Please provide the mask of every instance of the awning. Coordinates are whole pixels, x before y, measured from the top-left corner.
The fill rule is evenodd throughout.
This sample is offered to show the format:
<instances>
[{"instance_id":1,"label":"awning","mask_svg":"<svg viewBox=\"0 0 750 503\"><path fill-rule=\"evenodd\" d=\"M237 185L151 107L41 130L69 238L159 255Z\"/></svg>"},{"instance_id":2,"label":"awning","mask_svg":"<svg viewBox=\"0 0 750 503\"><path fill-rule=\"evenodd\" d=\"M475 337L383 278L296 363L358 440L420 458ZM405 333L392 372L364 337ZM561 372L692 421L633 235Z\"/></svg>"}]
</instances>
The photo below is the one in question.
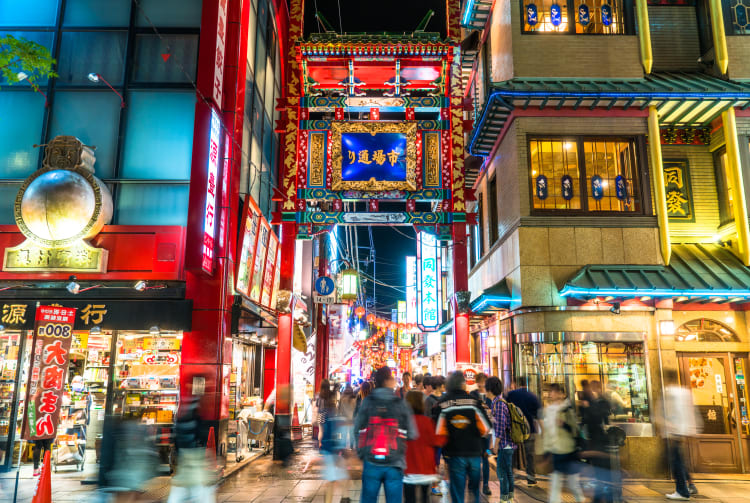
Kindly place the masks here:
<instances>
[{"instance_id":1,"label":"awning","mask_svg":"<svg viewBox=\"0 0 750 503\"><path fill-rule=\"evenodd\" d=\"M506 280L504 279L491 287L484 290L475 300L471 302L471 310L474 315L490 315L502 310L508 310L512 299Z\"/></svg>"},{"instance_id":2,"label":"awning","mask_svg":"<svg viewBox=\"0 0 750 503\"><path fill-rule=\"evenodd\" d=\"M672 262L670 266L646 265L588 265L584 267L564 285L560 292L561 296L585 298L604 296L619 298L649 297L672 298L680 302L689 300L695 302L742 302L750 299L750 268L746 267L729 249L713 244L680 244L672 246Z\"/></svg>"},{"instance_id":3,"label":"awning","mask_svg":"<svg viewBox=\"0 0 750 503\"><path fill-rule=\"evenodd\" d=\"M483 30L490 16L494 0L467 0L464 4L461 14L461 26L462 26L468 29Z\"/></svg>"},{"instance_id":4,"label":"awning","mask_svg":"<svg viewBox=\"0 0 750 503\"><path fill-rule=\"evenodd\" d=\"M725 80L698 73L677 73L654 73L640 79L603 79L589 80L570 78L562 79L540 78L518 78L492 84L480 117L475 126L468 150L473 155L488 155L512 111L516 109L526 110L530 107L559 109L563 107L570 107L575 110L581 107L610 109L617 107L626 110L636 106L642 110L654 105L658 110L661 124L670 127L704 127L730 107L739 107L744 110L750 105L750 83Z\"/></svg>"}]
</instances>

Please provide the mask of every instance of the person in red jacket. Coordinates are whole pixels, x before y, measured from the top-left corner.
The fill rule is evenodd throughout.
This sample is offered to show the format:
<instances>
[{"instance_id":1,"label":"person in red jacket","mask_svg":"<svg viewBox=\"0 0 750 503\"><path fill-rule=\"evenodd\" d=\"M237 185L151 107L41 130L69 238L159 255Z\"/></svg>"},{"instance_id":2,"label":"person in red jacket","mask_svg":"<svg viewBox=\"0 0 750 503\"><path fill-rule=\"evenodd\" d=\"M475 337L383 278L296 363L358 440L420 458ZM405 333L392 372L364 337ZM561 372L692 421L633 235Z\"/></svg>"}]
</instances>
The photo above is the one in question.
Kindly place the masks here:
<instances>
[{"instance_id":1,"label":"person in red jacket","mask_svg":"<svg viewBox=\"0 0 750 503\"><path fill-rule=\"evenodd\" d=\"M407 441L406 450L406 468L404 478L404 503L430 503L430 488L433 482L439 481L434 453L436 448L441 447L447 442L447 436L437 435L434 421L428 416L424 416L424 398L422 393L418 391L410 391L406 393L405 400L412 408L419 438Z\"/></svg>"}]
</instances>

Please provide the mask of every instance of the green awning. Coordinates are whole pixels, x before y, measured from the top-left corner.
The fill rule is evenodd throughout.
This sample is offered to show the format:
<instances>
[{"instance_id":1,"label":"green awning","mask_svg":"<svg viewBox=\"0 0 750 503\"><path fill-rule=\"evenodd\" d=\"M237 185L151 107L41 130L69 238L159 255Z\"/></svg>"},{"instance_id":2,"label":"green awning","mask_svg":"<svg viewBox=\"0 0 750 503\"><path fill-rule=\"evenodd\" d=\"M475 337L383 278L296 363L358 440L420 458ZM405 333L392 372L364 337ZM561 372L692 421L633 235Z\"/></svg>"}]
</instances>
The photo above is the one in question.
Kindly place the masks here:
<instances>
[{"instance_id":1,"label":"green awning","mask_svg":"<svg viewBox=\"0 0 750 503\"><path fill-rule=\"evenodd\" d=\"M730 107L747 108L750 104L750 83L721 79L698 73L671 72L667 73L654 73L638 79L600 79L590 80L574 78L557 79L545 78L517 78L491 84L480 118L476 121L469 147L469 153L482 156L488 155L513 110L534 107L540 109L569 107L575 110L584 107L591 109L602 108L609 110L615 107L624 110L637 107L643 110L650 106L655 106L659 112L660 124L671 127L704 127Z\"/></svg>"},{"instance_id":2,"label":"green awning","mask_svg":"<svg viewBox=\"0 0 750 503\"><path fill-rule=\"evenodd\" d=\"M750 268L746 267L729 249L713 244L681 244L672 246L672 258L670 266L646 265L587 265L568 281L560 291L560 296L586 298L602 296L609 296L617 298L654 297L696 301L731 302L739 302L750 299Z\"/></svg>"},{"instance_id":3,"label":"green awning","mask_svg":"<svg viewBox=\"0 0 750 503\"><path fill-rule=\"evenodd\" d=\"M484 290L477 298L472 301L470 306L472 314L477 315L490 315L499 311L509 309L510 305L513 300L506 280L505 279L490 287Z\"/></svg>"}]
</instances>

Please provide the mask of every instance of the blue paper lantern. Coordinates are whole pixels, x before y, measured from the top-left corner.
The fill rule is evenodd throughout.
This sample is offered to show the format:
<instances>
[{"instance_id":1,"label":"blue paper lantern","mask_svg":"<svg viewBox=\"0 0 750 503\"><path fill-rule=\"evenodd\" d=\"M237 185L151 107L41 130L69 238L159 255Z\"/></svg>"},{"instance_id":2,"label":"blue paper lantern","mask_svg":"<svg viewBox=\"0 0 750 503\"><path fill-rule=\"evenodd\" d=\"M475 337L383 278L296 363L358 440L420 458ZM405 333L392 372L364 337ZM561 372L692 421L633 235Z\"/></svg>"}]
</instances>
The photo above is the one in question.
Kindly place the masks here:
<instances>
[{"instance_id":1,"label":"blue paper lantern","mask_svg":"<svg viewBox=\"0 0 750 503\"><path fill-rule=\"evenodd\" d=\"M562 22L562 12L561 7L557 4L553 4L550 8L550 21L553 26L559 26Z\"/></svg>"},{"instance_id":2,"label":"blue paper lantern","mask_svg":"<svg viewBox=\"0 0 750 503\"><path fill-rule=\"evenodd\" d=\"M564 175L561 179L561 193L564 200L571 200L574 195L574 190L572 177L569 175Z\"/></svg>"},{"instance_id":3,"label":"blue paper lantern","mask_svg":"<svg viewBox=\"0 0 750 503\"><path fill-rule=\"evenodd\" d=\"M538 11L537 6L533 3L529 3L526 7L526 21L528 25L533 26L538 25Z\"/></svg>"},{"instance_id":4,"label":"blue paper lantern","mask_svg":"<svg viewBox=\"0 0 750 503\"><path fill-rule=\"evenodd\" d=\"M604 194L603 181L602 177L598 175L591 176L591 185L592 197L596 200L601 200Z\"/></svg>"},{"instance_id":5,"label":"blue paper lantern","mask_svg":"<svg viewBox=\"0 0 750 503\"><path fill-rule=\"evenodd\" d=\"M602 24L609 27L612 23L612 7L608 4L602 5L600 10L601 14Z\"/></svg>"},{"instance_id":6,"label":"blue paper lantern","mask_svg":"<svg viewBox=\"0 0 750 503\"><path fill-rule=\"evenodd\" d=\"M628 198L627 187L627 181L622 175L618 175L615 179L616 197L620 200L625 200Z\"/></svg>"},{"instance_id":7,"label":"blue paper lantern","mask_svg":"<svg viewBox=\"0 0 750 503\"><path fill-rule=\"evenodd\" d=\"M589 7L585 4L581 4L578 9L578 20L579 24L583 26L587 26L590 22L590 12Z\"/></svg>"},{"instance_id":8,"label":"blue paper lantern","mask_svg":"<svg viewBox=\"0 0 750 503\"><path fill-rule=\"evenodd\" d=\"M548 181L546 175L538 175L535 181L535 187L536 197L541 200L545 200L548 196Z\"/></svg>"}]
</instances>

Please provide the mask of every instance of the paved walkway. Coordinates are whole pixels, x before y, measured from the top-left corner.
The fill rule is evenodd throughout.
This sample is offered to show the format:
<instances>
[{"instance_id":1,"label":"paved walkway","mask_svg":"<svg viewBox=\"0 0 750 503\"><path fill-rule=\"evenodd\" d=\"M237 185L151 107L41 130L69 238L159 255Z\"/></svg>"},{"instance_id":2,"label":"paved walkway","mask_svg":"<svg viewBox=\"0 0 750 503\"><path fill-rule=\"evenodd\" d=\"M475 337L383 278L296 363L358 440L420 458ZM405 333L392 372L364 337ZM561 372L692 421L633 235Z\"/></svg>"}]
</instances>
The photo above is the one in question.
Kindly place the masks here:
<instances>
[{"instance_id":1,"label":"paved walkway","mask_svg":"<svg viewBox=\"0 0 750 503\"><path fill-rule=\"evenodd\" d=\"M217 503L324 503L325 484L322 478L323 463L311 441L307 441L297 446L299 451L290 465L286 467L266 456L257 459L228 477L218 486ZM715 476L702 477L698 475L695 480L700 494L694 498L697 503L737 503L750 501L750 476L729 476L719 479ZM81 475L74 472L66 473L60 472L53 478L53 503L84 503L100 501L93 492L94 486L80 484ZM627 502L659 503L667 502L663 495L674 490L672 482L661 480L628 480L623 487L623 495ZM516 503L539 503L547 501L547 480L542 476L538 487L529 488L520 475L516 482ZM169 477L159 477L153 479L142 501L164 502L169 493ZM346 493L353 503L374 503L360 501L361 480L361 464L354 458L349 463L352 480ZM9 474L0 474L0 503L12 502L14 478ZM20 503L26 503L30 500L34 479L22 471ZM488 498L482 496L482 503L495 503L499 501L499 485L493 474L490 485L493 495ZM449 497L434 497L430 503L448 503ZM334 503L338 503L344 495L340 489L335 492ZM566 494L563 499L567 503L573 503L572 495Z\"/></svg>"}]
</instances>

